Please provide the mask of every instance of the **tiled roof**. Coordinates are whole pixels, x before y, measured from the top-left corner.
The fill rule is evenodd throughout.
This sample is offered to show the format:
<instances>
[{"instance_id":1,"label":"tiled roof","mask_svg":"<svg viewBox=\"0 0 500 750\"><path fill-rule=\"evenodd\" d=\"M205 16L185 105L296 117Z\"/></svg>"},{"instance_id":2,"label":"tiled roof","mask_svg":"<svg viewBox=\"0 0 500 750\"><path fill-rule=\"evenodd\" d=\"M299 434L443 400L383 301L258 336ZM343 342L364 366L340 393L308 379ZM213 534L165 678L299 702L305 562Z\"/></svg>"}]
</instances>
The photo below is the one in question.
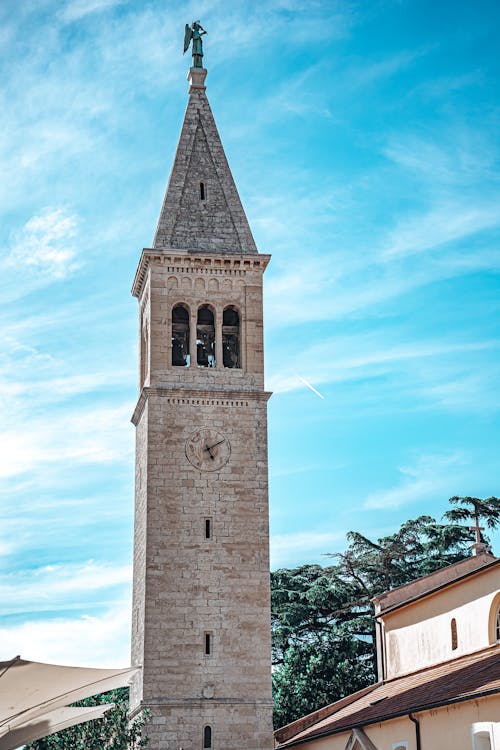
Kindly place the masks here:
<instances>
[{"instance_id":1,"label":"tiled roof","mask_svg":"<svg viewBox=\"0 0 500 750\"><path fill-rule=\"evenodd\" d=\"M477 697L483 694L500 692L500 646L496 645L482 651L383 683L376 683L370 691L362 691L350 697L350 701L345 698L277 731L275 737L280 747L301 743L324 735L347 731L352 728L380 722L416 711L420 711Z\"/></svg>"},{"instance_id":2,"label":"tiled roof","mask_svg":"<svg viewBox=\"0 0 500 750\"><path fill-rule=\"evenodd\" d=\"M481 569L500 563L500 559L488 553L483 553L476 556L472 556L461 561L441 569L407 584L386 592L374 598L375 611L377 615L420 598L470 575L477 573Z\"/></svg>"}]
</instances>

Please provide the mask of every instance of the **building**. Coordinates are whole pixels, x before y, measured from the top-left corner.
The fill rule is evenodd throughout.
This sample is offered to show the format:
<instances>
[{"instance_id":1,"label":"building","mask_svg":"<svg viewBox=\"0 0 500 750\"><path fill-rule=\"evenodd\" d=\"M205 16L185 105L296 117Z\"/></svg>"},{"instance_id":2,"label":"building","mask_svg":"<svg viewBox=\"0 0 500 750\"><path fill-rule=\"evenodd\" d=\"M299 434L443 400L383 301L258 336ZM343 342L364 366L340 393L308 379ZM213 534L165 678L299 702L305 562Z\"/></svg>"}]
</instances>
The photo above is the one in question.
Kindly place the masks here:
<instances>
[{"instance_id":1,"label":"building","mask_svg":"<svg viewBox=\"0 0 500 750\"><path fill-rule=\"evenodd\" d=\"M132 289L139 302L140 364L139 399L132 419L136 427L136 479L132 637L132 663L144 666L131 691L131 717L147 707L151 715L147 730L151 750L227 749L241 746L249 750L273 747L272 722L267 458L267 394L264 389L262 278L270 256L258 253L222 145L205 92L206 70L200 66L200 38L189 74L189 98L182 129L152 248L143 249Z\"/></svg>"},{"instance_id":2,"label":"building","mask_svg":"<svg viewBox=\"0 0 500 750\"><path fill-rule=\"evenodd\" d=\"M482 549L478 554L374 598L379 682L290 724L275 733L276 745L281 748L299 747L310 750L480 750L498 750L500 746L500 560Z\"/></svg>"}]
</instances>

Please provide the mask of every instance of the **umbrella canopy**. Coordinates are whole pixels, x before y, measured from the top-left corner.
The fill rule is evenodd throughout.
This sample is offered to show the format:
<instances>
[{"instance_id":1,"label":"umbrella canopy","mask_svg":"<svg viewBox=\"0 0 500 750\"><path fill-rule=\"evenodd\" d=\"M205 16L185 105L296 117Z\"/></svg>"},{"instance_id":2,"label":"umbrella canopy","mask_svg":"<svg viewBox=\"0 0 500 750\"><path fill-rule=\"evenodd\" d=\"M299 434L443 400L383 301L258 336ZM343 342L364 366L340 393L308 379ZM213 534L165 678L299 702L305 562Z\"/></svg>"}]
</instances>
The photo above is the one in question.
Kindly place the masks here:
<instances>
[{"instance_id":1,"label":"umbrella canopy","mask_svg":"<svg viewBox=\"0 0 500 750\"><path fill-rule=\"evenodd\" d=\"M89 707L62 707L42 715L33 720L19 726L15 729L0 737L0 750L13 750L21 746L89 720L102 718L107 711L114 707L113 703Z\"/></svg>"},{"instance_id":2,"label":"umbrella canopy","mask_svg":"<svg viewBox=\"0 0 500 750\"><path fill-rule=\"evenodd\" d=\"M139 667L132 667L121 669L100 669L54 665L28 661L17 657L9 662L0 662L0 741L7 740L9 734L29 726L45 723L46 727L59 720L53 712L72 703L102 692L128 685ZM78 720L75 712L75 721L66 724L64 728L88 720L84 718ZM49 730L45 733L36 731L37 739L58 730ZM0 745L0 750L18 746L7 743ZM77 707L78 715L83 715L84 709ZM52 719L47 719L47 715L52 715Z\"/></svg>"}]
</instances>

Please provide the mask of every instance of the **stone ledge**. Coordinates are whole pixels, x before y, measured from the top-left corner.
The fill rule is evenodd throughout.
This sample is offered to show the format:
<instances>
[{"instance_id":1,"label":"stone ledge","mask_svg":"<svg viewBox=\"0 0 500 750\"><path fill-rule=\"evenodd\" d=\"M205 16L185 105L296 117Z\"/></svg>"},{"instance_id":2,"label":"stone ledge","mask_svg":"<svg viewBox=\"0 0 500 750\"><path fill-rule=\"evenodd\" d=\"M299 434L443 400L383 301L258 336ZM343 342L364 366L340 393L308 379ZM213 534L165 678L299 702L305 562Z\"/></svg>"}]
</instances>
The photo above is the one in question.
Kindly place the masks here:
<instances>
[{"instance_id":1,"label":"stone ledge","mask_svg":"<svg viewBox=\"0 0 500 750\"><path fill-rule=\"evenodd\" d=\"M230 698L219 698L215 699L195 698L173 699L166 696L156 696L148 701L144 700L127 715L130 721L141 712L152 707L175 708L206 708L208 704L211 707L235 705L236 706L242 705L255 706L261 706L267 708L273 708L273 700L267 700L238 699Z\"/></svg>"},{"instance_id":2,"label":"stone ledge","mask_svg":"<svg viewBox=\"0 0 500 750\"><path fill-rule=\"evenodd\" d=\"M249 405L248 401L258 401L267 402L273 393L266 391L253 391L210 389L178 388L162 388L145 386L142 390L131 419L132 423L137 426L147 400L151 396L159 396L163 398L167 398L169 403L177 405L213 406L226 407L245 407Z\"/></svg>"}]
</instances>

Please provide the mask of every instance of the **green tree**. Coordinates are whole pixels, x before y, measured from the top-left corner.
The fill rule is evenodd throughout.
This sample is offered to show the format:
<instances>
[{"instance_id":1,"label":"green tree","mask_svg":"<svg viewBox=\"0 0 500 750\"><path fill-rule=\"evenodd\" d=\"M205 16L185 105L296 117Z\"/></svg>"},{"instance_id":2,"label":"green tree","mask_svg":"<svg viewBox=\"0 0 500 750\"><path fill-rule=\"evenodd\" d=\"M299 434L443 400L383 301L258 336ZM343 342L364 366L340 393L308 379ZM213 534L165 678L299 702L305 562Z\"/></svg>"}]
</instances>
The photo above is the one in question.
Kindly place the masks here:
<instances>
[{"instance_id":1,"label":"green tree","mask_svg":"<svg viewBox=\"0 0 500 750\"><path fill-rule=\"evenodd\" d=\"M473 535L469 528L456 523L440 523L430 516L422 516L404 523L395 533L373 541L356 531L347 534L348 546L345 552L329 556L335 561L331 566L307 565L292 570L284 569L271 573L273 657L274 662L273 683L275 706L275 726L281 726L305 714L368 685L376 679L376 662L374 624L371 599L385 591L409 582L468 556Z\"/></svg>"},{"instance_id":2,"label":"green tree","mask_svg":"<svg viewBox=\"0 0 500 750\"><path fill-rule=\"evenodd\" d=\"M129 693L128 688L120 688L115 690L94 696L73 704L77 706L93 706L111 702L115 703L115 707L107 712L102 719L92 720L41 739L27 745L25 750L135 750L146 747L148 742L147 737L143 736L143 730L147 720L147 714L136 718L130 724L127 718L129 703L128 697Z\"/></svg>"},{"instance_id":3,"label":"green tree","mask_svg":"<svg viewBox=\"0 0 500 750\"><path fill-rule=\"evenodd\" d=\"M468 521L473 522L474 526L468 528L476 530L476 543L482 541L481 529L480 525L481 521L485 522L487 527L494 530L498 525L500 521L500 499L494 496L484 499L467 496L454 496L448 500L454 507L443 515L449 521L456 524L460 524Z\"/></svg>"}]
</instances>

